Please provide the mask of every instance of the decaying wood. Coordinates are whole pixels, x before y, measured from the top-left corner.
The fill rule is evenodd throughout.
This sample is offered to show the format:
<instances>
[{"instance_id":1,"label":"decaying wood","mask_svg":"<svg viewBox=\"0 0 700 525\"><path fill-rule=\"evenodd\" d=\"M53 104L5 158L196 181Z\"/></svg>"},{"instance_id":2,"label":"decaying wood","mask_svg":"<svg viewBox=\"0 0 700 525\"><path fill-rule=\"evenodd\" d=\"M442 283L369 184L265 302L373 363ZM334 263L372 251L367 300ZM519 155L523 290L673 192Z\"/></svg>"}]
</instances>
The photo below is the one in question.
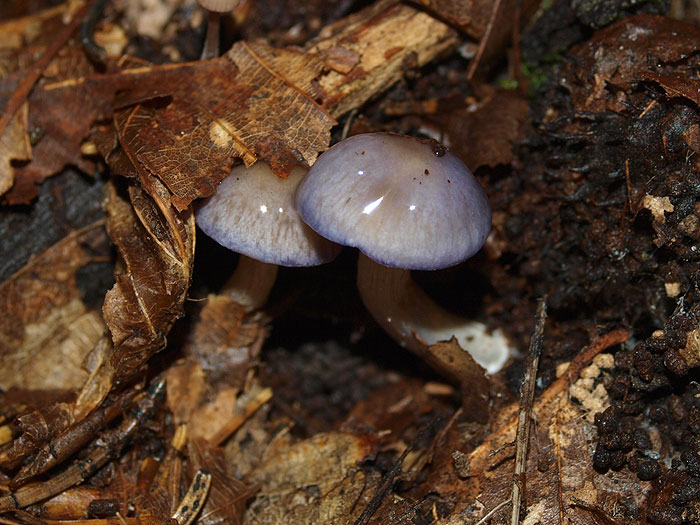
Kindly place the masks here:
<instances>
[{"instance_id":1,"label":"decaying wood","mask_svg":"<svg viewBox=\"0 0 700 525\"><path fill-rule=\"evenodd\" d=\"M532 407L532 411L537 417L539 431L530 436L530 460L526 462L528 485L528 516L545 504L545 498L554 498L558 505L563 505L563 497L573 497L569 472L582 465L562 455L575 443L578 448L584 440L582 429L567 424L570 420L582 417L568 399L568 390L585 366L589 365L594 357L606 349L622 343L630 336L627 330L614 330L601 336L579 352L569 365L568 369L537 398ZM517 440L519 403L514 403L502 409L494 422L497 431L488 436L486 440L469 454L471 468L482 475L470 479L469 492L470 502L477 498L484 506L483 515L495 516L504 521L510 520L511 512L505 513L513 487L512 477L514 456L511 445ZM585 447L577 451L586 461L587 476L593 472L588 451ZM564 428L574 434L567 439L559 437L560 428ZM552 444L549 437L550 430L559 441ZM562 481L562 469L566 469L567 479ZM581 474L575 481L583 483L585 478ZM552 487L553 482L566 486ZM548 512L559 512L546 506ZM596 497L594 493L586 496Z\"/></svg>"},{"instance_id":2,"label":"decaying wood","mask_svg":"<svg viewBox=\"0 0 700 525\"><path fill-rule=\"evenodd\" d=\"M389 1L379 3L347 19L342 20L322 30L319 38L306 46L307 52L322 55L329 71L321 75L317 80L324 107L335 119L361 106L368 100L384 91L404 76L406 70L421 67L454 48L459 42L458 33L448 25L410 6Z\"/></svg>"}]
</instances>

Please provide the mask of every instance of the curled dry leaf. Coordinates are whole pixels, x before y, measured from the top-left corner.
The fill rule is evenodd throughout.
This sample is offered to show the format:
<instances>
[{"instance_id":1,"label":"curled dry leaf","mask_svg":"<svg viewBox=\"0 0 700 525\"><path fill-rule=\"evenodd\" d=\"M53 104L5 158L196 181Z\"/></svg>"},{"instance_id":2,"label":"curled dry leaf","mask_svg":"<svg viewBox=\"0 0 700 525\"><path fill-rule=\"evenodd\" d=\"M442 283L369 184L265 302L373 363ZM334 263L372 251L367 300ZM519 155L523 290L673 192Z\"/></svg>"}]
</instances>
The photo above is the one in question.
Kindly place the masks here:
<instances>
[{"instance_id":1,"label":"curled dry leaf","mask_svg":"<svg viewBox=\"0 0 700 525\"><path fill-rule=\"evenodd\" d=\"M13 469L20 465L25 458L32 454L44 444L49 441L73 423L73 407L68 403L54 403L46 407L39 408L17 418L13 423L15 433L19 435L10 445L4 447L0 452L0 466L7 469Z\"/></svg>"},{"instance_id":2,"label":"curled dry leaf","mask_svg":"<svg viewBox=\"0 0 700 525\"><path fill-rule=\"evenodd\" d=\"M129 200L120 195L113 183L108 188L107 210L108 214L107 230L123 261L123 273L117 274L115 286L107 293L103 307L103 315L111 333L115 349L112 361L118 381L131 374L152 355L164 347L165 337L175 320L180 316L190 281L195 243L194 218L190 211L176 212L168 205L157 202L138 186L133 185L128 188ZM159 187L158 180L152 183Z\"/></svg>"}]
</instances>

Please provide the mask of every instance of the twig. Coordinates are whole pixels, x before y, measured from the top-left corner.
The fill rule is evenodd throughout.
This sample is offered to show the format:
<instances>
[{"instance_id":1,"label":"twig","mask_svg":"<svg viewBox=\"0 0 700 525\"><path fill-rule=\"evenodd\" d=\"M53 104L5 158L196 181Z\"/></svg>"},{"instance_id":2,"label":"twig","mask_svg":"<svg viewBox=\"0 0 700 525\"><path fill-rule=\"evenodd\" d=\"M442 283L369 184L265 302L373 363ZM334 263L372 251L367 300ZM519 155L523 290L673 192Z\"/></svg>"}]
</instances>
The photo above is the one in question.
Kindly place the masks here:
<instances>
[{"instance_id":1,"label":"twig","mask_svg":"<svg viewBox=\"0 0 700 525\"><path fill-rule=\"evenodd\" d=\"M535 331L531 339L527 357L527 361L523 383L521 388L520 405L516 435L516 456L511 500L512 504L511 525L517 525L520 520L520 506L524 487L527 456L530 432L530 424L539 360L543 350L544 329L546 316L546 298L541 298L537 310L537 318Z\"/></svg>"},{"instance_id":2,"label":"twig","mask_svg":"<svg viewBox=\"0 0 700 525\"><path fill-rule=\"evenodd\" d=\"M81 26L81 41L86 52L90 58L99 63L104 63L107 57L107 52L94 41L94 31L97 24L103 14L104 8L107 0L97 0L90 9Z\"/></svg>"},{"instance_id":3,"label":"twig","mask_svg":"<svg viewBox=\"0 0 700 525\"><path fill-rule=\"evenodd\" d=\"M501 509L509 504L512 501L509 499L502 502L495 507L490 511L482 518L474 525L482 525L496 513Z\"/></svg>"},{"instance_id":4,"label":"twig","mask_svg":"<svg viewBox=\"0 0 700 525\"><path fill-rule=\"evenodd\" d=\"M110 400L97 410L94 411L83 420L67 429L47 443L35 454L33 459L20 470L10 483L10 489L15 490L24 485L32 478L49 470L72 455L95 437L100 430L121 414L127 405L137 393L136 389L131 389L116 398Z\"/></svg>"},{"instance_id":5,"label":"twig","mask_svg":"<svg viewBox=\"0 0 700 525\"><path fill-rule=\"evenodd\" d=\"M568 388L579 376L581 372L592 360L597 355L608 348L625 342L629 336L629 331L625 329L616 329L596 339L588 346L583 349L570 363L565 373L560 376L554 383L552 383L543 396L550 398Z\"/></svg>"},{"instance_id":6,"label":"twig","mask_svg":"<svg viewBox=\"0 0 700 525\"><path fill-rule=\"evenodd\" d=\"M372 500L367 505L361 514L354 523L354 525L360 525L363 523L367 523L379 506L392 485L396 477L402 473L402 465L409 452L413 450L413 446L409 446L404 451L397 461L394 464L390 471L386 473Z\"/></svg>"},{"instance_id":7,"label":"twig","mask_svg":"<svg viewBox=\"0 0 700 525\"><path fill-rule=\"evenodd\" d=\"M341 141L347 138L353 121L358 111L356 107L355 109L351 110L351 111L346 119L343 127L341 137Z\"/></svg>"},{"instance_id":8,"label":"twig","mask_svg":"<svg viewBox=\"0 0 700 525\"><path fill-rule=\"evenodd\" d=\"M40 57L29 69L8 102L0 118L0 138L14 116L28 96L34 86L51 60L62 47L70 37L88 10L94 2L90 1L84 4L74 15L70 22L61 30L56 38Z\"/></svg>"},{"instance_id":9,"label":"twig","mask_svg":"<svg viewBox=\"0 0 700 525\"><path fill-rule=\"evenodd\" d=\"M194 522L196 517L204 506L205 501L208 495L210 487L212 475L207 471L200 469L196 473L188 490L172 517L179 525L189 525Z\"/></svg>"},{"instance_id":10,"label":"twig","mask_svg":"<svg viewBox=\"0 0 700 525\"><path fill-rule=\"evenodd\" d=\"M481 62L482 57L486 49L490 42L491 35L493 31L501 8L502 0L496 0L493 4L491 15L486 29L479 43L476 54L469 65L467 73L467 80L471 81L474 77L477 70Z\"/></svg>"},{"instance_id":11,"label":"twig","mask_svg":"<svg viewBox=\"0 0 700 525\"><path fill-rule=\"evenodd\" d=\"M122 448L143 424L147 420L153 416L156 406L156 400L163 396L165 389L165 382L164 378L158 378L135 402L136 407L131 418L125 419L119 427L106 433L94 442L93 447L86 457L76 462L64 471L48 481L0 497L0 513L22 508L60 493L67 489L84 481L94 474L112 458L119 454Z\"/></svg>"},{"instance_id":12,"label":"twig","mask_svg":"<svg viewBox=\"0 0 700 525\"><path fill-rule=\"evenodd\" d=\"M215 445L219 445L223 442L244 423L247 419L272 398L272 390L269 388L264 388L252 396L252 398L244 399L245 405L241 411L237 410L231 419L211 438L210 442Z\"/></svg>"}]
</instances>

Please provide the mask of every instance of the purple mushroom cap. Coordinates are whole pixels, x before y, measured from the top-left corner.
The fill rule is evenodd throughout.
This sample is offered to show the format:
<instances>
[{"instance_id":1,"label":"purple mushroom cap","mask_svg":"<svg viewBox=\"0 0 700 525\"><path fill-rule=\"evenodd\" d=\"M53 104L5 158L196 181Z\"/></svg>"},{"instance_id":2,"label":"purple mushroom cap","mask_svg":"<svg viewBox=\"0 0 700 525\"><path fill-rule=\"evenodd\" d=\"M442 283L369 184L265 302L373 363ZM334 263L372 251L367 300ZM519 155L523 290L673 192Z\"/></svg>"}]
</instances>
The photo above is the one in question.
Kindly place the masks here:
<instances>
[{"instance_id":1,"label":"purple mushroom cap","mask_svg":"<svg viewBox=\"0 0 700 525\"><path fill-rule=\"evenodd\" d=\"M215 194L204 201L196 212L196 224L210 237L223 246L262 262L286 266L313 266L332 261L340 250L339 246L320 236L304 223L294 206L294 192L306 173L306 169L296 167L286 179L278 178L264 162L259 161L249 168L242 166L235 168L229 176L222 181Z\"/></svg>"},{"instance_id":2,"label":"purple mushroom cap","mask_svg":"<svg viewBox=\"0 0 700 525\"><path fill-rule=\"evenodd\" d=\"M320 235L337 243L358 248L368 257L385 266L419 270L433 270L455 265L471 257L482 247L491 228L491 213L489 201L482 187L462 161L437 143L391 133L371 133L357 135L338 143L319 157L297 189L296 206L303 220Z\"/></svg>"}]
</instances>

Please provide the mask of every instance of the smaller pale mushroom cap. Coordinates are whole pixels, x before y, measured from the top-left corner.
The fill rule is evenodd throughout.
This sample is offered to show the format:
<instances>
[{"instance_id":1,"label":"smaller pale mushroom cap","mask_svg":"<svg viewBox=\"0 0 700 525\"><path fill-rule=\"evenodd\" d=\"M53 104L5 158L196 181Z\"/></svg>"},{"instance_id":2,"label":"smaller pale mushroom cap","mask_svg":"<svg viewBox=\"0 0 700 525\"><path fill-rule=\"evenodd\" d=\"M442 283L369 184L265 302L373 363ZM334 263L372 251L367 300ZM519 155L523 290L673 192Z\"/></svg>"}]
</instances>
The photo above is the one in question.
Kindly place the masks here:
<instances>
[{"instance_id":1,"label":"smaller pale mushroom cap","mask_svg":"<svg viewBox=\"0 0 700 525\"><path fill-rule=\"evenodd\" d=\"M239 4L239 0L197 0L198 4L202 7L210 11L221 13L223 13L231 11Z\"/></svg>"},{"instance_id":2,"label":"smaller pale mushroom cap","mask_svg":"<svg viewBox=\"0 0 700 525\"><path fill-rule=\"evenodd\" d=\"M359 248L368 257L386 266L418 270L431 270L452 266L469 258L481 248L491 228L491 213L487 196L477 180L465 165L453 154L434 142L388 133L369 133L355 136L340 142L319 157L297 190L296 205L304 221L321 235L340 244Z\"/></svg>"},{"instance_id":3,"label":"smaller pale mushroom cap","mask_svg":"<svg viewBox=\"0 0 700 525\"><path fill-rule=\"evenodd\" d=\"M224 247L263 262L285 266L313 266L332 261L340 250L339 246L318 235L302 221L294 205L294 192L306 173L306 169L296 167L286 179L282 179L273 173L267 164L259 161L249 168L238 166L222 181L214 195L205 200L196 212L196 222L202 231Z\"/></svg>"}]
</instances>

